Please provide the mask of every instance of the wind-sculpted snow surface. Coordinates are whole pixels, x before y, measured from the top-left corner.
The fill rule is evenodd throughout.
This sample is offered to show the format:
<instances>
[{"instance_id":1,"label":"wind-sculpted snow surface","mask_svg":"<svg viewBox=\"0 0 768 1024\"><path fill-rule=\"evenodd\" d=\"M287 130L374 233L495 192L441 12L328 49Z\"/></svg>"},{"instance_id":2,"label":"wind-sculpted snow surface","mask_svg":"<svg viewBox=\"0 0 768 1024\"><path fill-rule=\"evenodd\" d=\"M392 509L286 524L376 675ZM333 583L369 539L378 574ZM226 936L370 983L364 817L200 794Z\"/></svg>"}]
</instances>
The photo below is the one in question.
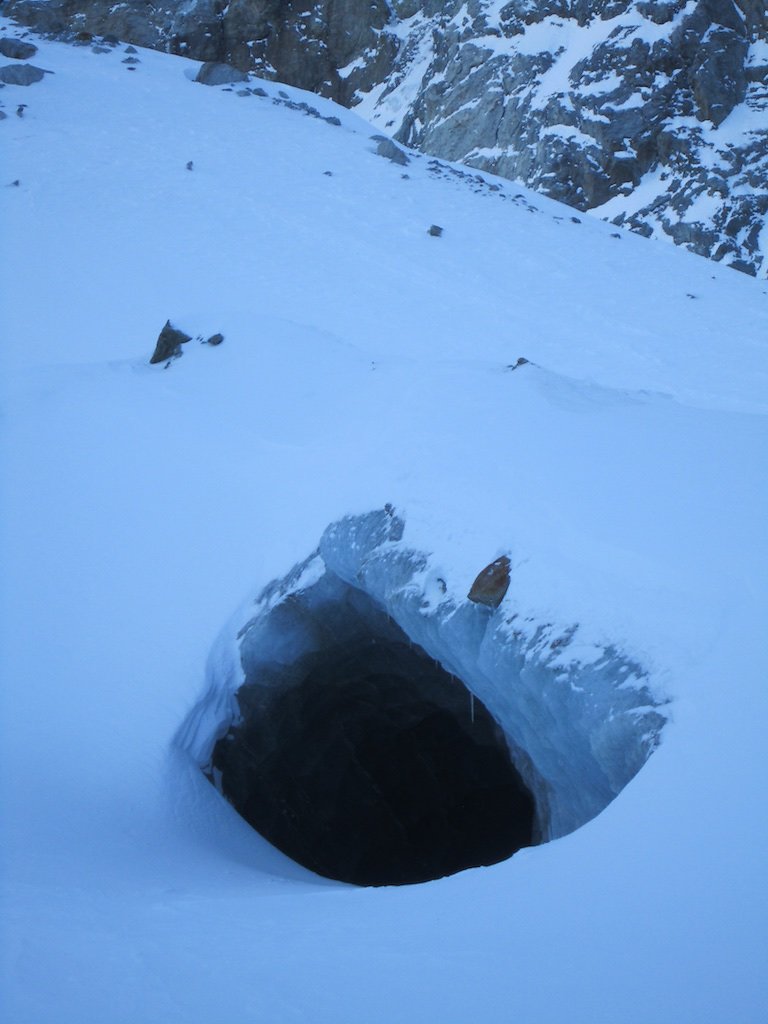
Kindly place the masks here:
<instances>
[{"instance_id":1,"label":"wind-sculpted snow surface","mask_svg":"<svg viewBox=\"0 0 768 1024\"><path fill-rule=\"evenodd\" d=\"M593 0L532 2L528 0L393 0L391 6L379 0L314 0L301 4L276 4L270 0L240 0L225 5L206 0L164 6L84 0L73 14L70 0L11 0L6 10L26 23L73 38L79 32L114 33L126 40L205 60L226 60L240 68L317 92L352 107L410 147L524 182L547 195L647 235L666 238L748 273L764 276L768 263L768 23L763 0Z\"/></svg>"},{"instance_id":2,"label":"wind-sculpted snow surface","mask_svg":"<svg viewBox=\"0 0 768 1024\"><path fill-rule=\"evenodd\" d=\"M591 662L568 655L577 627L555 636L551 627L497 610L445 597L427 556L403 543L403 521L391 509L342 520L326 529L317 552L281 580L273 583L226 629L209 662L209 690L180 733L180 741L203 767L212 767L214 744L249 714L258 715L261 695L298 686L308 671L307 663L327 649L360 641L360 634L386 632L374 623L383 614L396 623L411 643L416 644L481 701L502 728L516 766L535 799L539 839L548 840L567 834L597 815L639 770L658 742L663 719L641 667L612 647L595 651ZM365 594L375 606L366 614L359 610ZM351 594L356 610L353 616L347 606Z\"/></svg>"}]
</instances>

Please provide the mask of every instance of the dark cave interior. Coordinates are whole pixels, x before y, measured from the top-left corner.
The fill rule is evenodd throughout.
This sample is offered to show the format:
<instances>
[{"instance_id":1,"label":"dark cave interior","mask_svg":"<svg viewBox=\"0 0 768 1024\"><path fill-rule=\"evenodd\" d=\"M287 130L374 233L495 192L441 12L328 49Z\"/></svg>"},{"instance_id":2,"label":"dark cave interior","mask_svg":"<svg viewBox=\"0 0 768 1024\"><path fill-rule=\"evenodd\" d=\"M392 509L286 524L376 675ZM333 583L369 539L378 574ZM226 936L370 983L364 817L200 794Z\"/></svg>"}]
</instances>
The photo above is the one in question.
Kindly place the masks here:
<instances>
[{"instance_id":1,"label":"dark cave interior","mask_svg":"<svg viewBox=\"0 0 768 1024\"><path fill-rule=\"evenodd\" d=\"M503 732L480 701L388 620L380 635L373 631L369 627L303 656L299 672L294 664L288 685L249 686L238 694L243 718L215 745L210 773L223 793L247 822L292 859L323 876L357 885L398 885L435 879L471 867L497 863L537 841L535 800L513 764Z\"/></svg>"}]
</instances>

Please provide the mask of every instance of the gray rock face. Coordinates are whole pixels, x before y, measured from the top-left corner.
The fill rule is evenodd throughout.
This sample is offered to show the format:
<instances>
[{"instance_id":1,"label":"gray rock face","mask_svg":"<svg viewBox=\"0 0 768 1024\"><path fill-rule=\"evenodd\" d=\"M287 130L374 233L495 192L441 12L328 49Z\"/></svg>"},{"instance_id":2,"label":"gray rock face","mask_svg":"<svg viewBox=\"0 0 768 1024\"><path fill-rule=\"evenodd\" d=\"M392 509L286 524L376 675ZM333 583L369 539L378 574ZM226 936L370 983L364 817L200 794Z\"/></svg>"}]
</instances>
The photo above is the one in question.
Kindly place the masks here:
<instances>
[{"instance_id":1,"label":"gray rock face","mask_svg":"<svg viewBox=\"0 0 768 1024\"><path fill-rule=\"evenodd\" d=\"M390 19L390 10L385 0L315 0L311 3L281 2L274 0L232 0L222 17L222 41L228 58L238 66L252 67L259 73L274 74L281 80L332 98L350 106L357 90L368 90L388 76L397 48L396 39L386 28Z\"/></svg>"},{"instance_id":2,"label":"gray rock face","mask_svg":"<svg viewBox=\"0 0 768 1024\"><path fill-rule=\"evenodd\" d=\"M46 72L42 69L29 64L10 64L0 67L0 82L7 85L28 86L40 81L44 78Z\"/></svg>"},{"instance_id":3,"label":"gray rock face","mask_svg":"<svg viewBox=\"0 0 768 1024\"><path fill-rule=\"evenodd\" d=\"M40 30L74 38L77 32L110 33L128 41L231 65L317 92L352 107L405 145L526 183L554 198L650 236L666 237L699 253L761 276L768 270L768 233L762 230L768 211L768 10L764 0L514 0L366 0L193 0L163 8L131 0L115 5L106 0L82 0L73 14L73 0L8 0L5 13Z\"/></svg>"},{"instance_id":4,"label":"gray rock face","mask_svg":"<svg viewBox=\"0 0 768 1024\"><path fill-rule=\"evenodd\" d=\"M768 207L768 35L764 5L721 0L660 3L531 3L513 0L499 11L481 0L465 6L457 2L430 16L423 5L411 24L410 43L402 48L390 82L374 99L361 96L362 108L374 123L382 118L398 140L417 148L519 180L581 210L591 210L646 235L666 236L694 251L754 272L766 273L768 240L759 238Z\"/></svg>"},{"instance_id":5,"label":"gray rock face","mask_svg":"<svg viewBox=\"0 0 768 1024\"><path fill-rule=\"evenodd\" d=\"M5 4L3 13L20 23L34 27L39 32L72 42L90 42L95 35L108 36L152 48L162 49L164 40L160 25L163 15L150 4L141 2L106 3L101 0L52 0L48 3L38 3L33 1Z\"/></svg>"},{"instance_id":6,"label":"gray rock face","mask_svg":"<svg viewBox=\"0 0 768 1024\"><path fill-rule=\"evenodd\" d=\"M198 0L159 6L136 0L115 4L105 0L51 0L43 5L33 0L14 0L6 6L6 14L43 32L74 39L78 33L110 34L135 44L181 54L201 60L228 64L316 92L350 106L358 90L368 91L389 75L399 43L390 25L391 13L387 0L310 0L306 4L288 0Z\"/></svg>"}]
</instances>

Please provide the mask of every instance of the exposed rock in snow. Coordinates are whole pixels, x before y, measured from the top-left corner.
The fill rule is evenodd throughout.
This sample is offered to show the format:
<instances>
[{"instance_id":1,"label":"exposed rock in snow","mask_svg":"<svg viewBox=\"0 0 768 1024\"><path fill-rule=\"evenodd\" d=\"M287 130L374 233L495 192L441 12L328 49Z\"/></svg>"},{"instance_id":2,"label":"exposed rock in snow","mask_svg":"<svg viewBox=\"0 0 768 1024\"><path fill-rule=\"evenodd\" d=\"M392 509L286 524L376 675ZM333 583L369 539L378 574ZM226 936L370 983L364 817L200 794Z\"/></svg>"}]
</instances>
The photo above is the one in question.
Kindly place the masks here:
<instances>
[{"instance_id":1,"label":"exposed rock in snow","mask_svg":"<svg viewBox=\"0 0 768 1024\"><path fill-rule=\"evenodd\" d=\"M27 86L34 84L40 81L44 78L45 74L44 70L33 65L27 64L10 64L0 67L0 81L6 85Z\"/></svg>"},{"instance_id":2,"label":"exposed rock in snow","mask_svg":"<svg viewBox=\"0 0 768 1024\"><path fill-rule=\"evenodd\" d=\"M371 139L377 143L376 154L404 167L409 163L409 159L405 152L388 137L380 135L374 135Z\"/></svg>"},{"instance_id":3,"label":"exposed rock in snow","mask_svg":"<svg viewBox=\"0 0 768 1024\"><path fill-rule=\"evenodd\" d=\"M117 34L123 39L209 61L221 61L305 88L354 107L408 146L524 182L551 196L647 235L661 236L754 275L765 272L768 240L762 230L768 210L768 17L763 0L583 0L546 2L482 0L393 0L391 7L382 0L318 0L305 4L278 4L271 0L195 0L166 9L104 0L84 0L74 17L68 0L10 0L6 13L43 31L73 36L79 31Z\"/></svg>"},{"instance_id":4,"label":"exposed rock in snow","mask_svg":"<svg viewBox=\"0 0 768 1024\"><path fill-rule=\"evenodd\" d=\"M205 84L211 86L231 84L237 82L247 81L248 74L226 63L212 62L207 62L202 65L195 79L197 83Z\"/></svg>"},{"instance_id":5,"label":"exposed rock in snow","mask_svg":"<svg viewBox=\"0 0 768 1024\"><path fill-rule=\"evenodd\" d=\"M9 37L0 38L0 54L8 58L13 59L26 60L34 55L37 51L37 47L31 43Z\"/></svg>"},{"instance_id":6,"label":"exposed rock in snow","mask_svg":"<svg viewBox=\"0 0 768 1024\"><path fill-rule=\"evenodd\" d=\"M510 579L510 559L506 556L502 556L482 570L474 582L468 594L468 600L494 608L499 607L509 587Z\"/></svg>"},{"instance_id":7,"label":"exposed rock in snow","mask_svg":"<svg viewBox=\"0 0 768 1024\"><path fill-rule=\"evenodd\" d=\"M172 325L169 319L159 334L153 354L150 360L150 364L156 364L182 355L181 345L190 341L191 337Z\"/></svg>"},{"instance_id":8,"label":"exposed rock in snow","mask_svg":"<svg viewBox=\"0 0 768 1024\"><path fill-rule=\"evenodd\" d=\"M339 750L382 728L397 746L399 734L435 714L455 716L457 702L465 708L480 700L503 732L513 764L524 782L519 785L489 749L492 734L486 730L478 744L493 763L477 769L475 800L499 785L513 807L493 842L474 847L461 827L460 852L442 853L425 869L422 848L412 864L398 847L389 878L383 866L377 877L369 859L369 835L335 874L351 880L406 881L433 870L438 874L504 857L532 841L552 839L576 829L601 811L639 770L656 745L664 721L640 667L613 647L594 652L593 661L568 657L576 627L556 637L546 623L520 622L499 609L468 601L457 604L432 579L428 556L403 544L404 522L390 509L336 522L325 531L317 552L267 588L225 630L209 661L208 691L189 717L178 738L244 815L287 852L303 851L303 862L332 875L333 850L307 852L308 839L294 819L302 807L328 800L326 788L338 793ZM280 782L282 795L291 790L290 811L278 812L266 798L276 784L274 758L283 760L282 772L298 771L298 748L304 749L301 772L331 773L326 782L314 781L312 794ZM324 700L333 702L336 715L349 714L353 720L332 734L311 719ZM378 697L368 684L343 700L333 690L347 677L369 684L372 675L383 680ZM458 698L445 697L445 684L422 666L432 658L453 681ZM307 832L322 833L331 819L315 808ZM424 757L458 756L450 738ZM535 826L525 825L526 790L535 802ZM448 811L437 830L443 837L459 826ZM262 716L272 721L281 739L267 741ZM392 708L373 714L368 704L392 700ZM467 725L449 726L458 745ZM324 698L315 692L320 683L334 692ZM300 737L288 726L289 720L300 721ZM357 775L361 760L355 754L351 771ZM369 818L368 803L355 821ZM431 781L443 769L429 768ZM418 657L404 654L417 644ZM357 720L364 710L365 728ZM486 823L476 826L486 836Z\"/></svg>"}]
</instances>

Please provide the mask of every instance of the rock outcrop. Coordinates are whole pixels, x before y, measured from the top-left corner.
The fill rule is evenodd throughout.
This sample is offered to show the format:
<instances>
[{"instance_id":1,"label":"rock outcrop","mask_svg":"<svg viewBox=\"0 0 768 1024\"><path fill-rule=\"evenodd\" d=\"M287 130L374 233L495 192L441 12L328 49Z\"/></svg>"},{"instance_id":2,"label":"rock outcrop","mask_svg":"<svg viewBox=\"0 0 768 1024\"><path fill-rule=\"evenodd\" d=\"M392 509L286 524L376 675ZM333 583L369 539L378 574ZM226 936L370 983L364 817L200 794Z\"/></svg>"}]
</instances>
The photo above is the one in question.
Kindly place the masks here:
<instances>
[{"instance_id":1,"label":"rock outcrop","mask_svg":"<svg viewBox=\"0 0 768 1024\"><path fill-rule=\"evenodd\" d=\"M248 80L248 74L228 64L217 62L205 62L194 80L199 83L211 86L225 85Z\"/></svg>"},{"instance_id":2,"label":"rock outcrop","mask_svg":"<svg viewBox=\"0 0 768 1024\"><path fill-rule=\"evenodd\" d=\"M0 54L5 57L17 60L26 60L33 56L37 51L37 47L33 44L17 39L6 37L0 39Z\"/></svg>"},{"instance_id":3,"label":"rock outcrop","mask_svg":"<svg viewBox=\"0 0 768 1024\"><path fill-rule=\"evenodd\" d=\"M768 25L764 0L508 0L313 0L303 4L273 0L189 0L164 7L106 0L10 0L4 10L21 22L58 35L109 33L131 42L234 66L314 91L354 107L402 144L523 182L552 197L649 236L666 237L698 253L762 277L768 269Z\"/></svg>"},{"instance_id":4,"label":"rock outcrop","mask_svg":"<svg viewBox=\"0 0 768 1024\"><path fill-rule=\"evenodd\" d=\"M161 363L180 356L182 352L181 346L191 341L191 336L178 329L168 320L159 334L153 354L149 361L151 365Z\"/></svg>"},{"instance_id":5,"label":"rock outcrop","mask_svg":"<svg viewBox=\"0 0 768 1024\"><path fill-rule=\"evenodd\" d=\"M378 142L375 150L376 154L402 166L406 166L409 162L408 155L388 137L380 135L372 135L372 141Z\"/></svg>"},{"instance_id":6,"label":"rock outcrop","mask_svg":"<svg viewBox=\"0 0 768 1024\"><path fill-rule=\"evenodd\" d=\"M45 77L45 71L42 69L30 64L9 64L0 67L0 82L5 85L26 86L37 83Z\"/></svg>"}]
</instances>

